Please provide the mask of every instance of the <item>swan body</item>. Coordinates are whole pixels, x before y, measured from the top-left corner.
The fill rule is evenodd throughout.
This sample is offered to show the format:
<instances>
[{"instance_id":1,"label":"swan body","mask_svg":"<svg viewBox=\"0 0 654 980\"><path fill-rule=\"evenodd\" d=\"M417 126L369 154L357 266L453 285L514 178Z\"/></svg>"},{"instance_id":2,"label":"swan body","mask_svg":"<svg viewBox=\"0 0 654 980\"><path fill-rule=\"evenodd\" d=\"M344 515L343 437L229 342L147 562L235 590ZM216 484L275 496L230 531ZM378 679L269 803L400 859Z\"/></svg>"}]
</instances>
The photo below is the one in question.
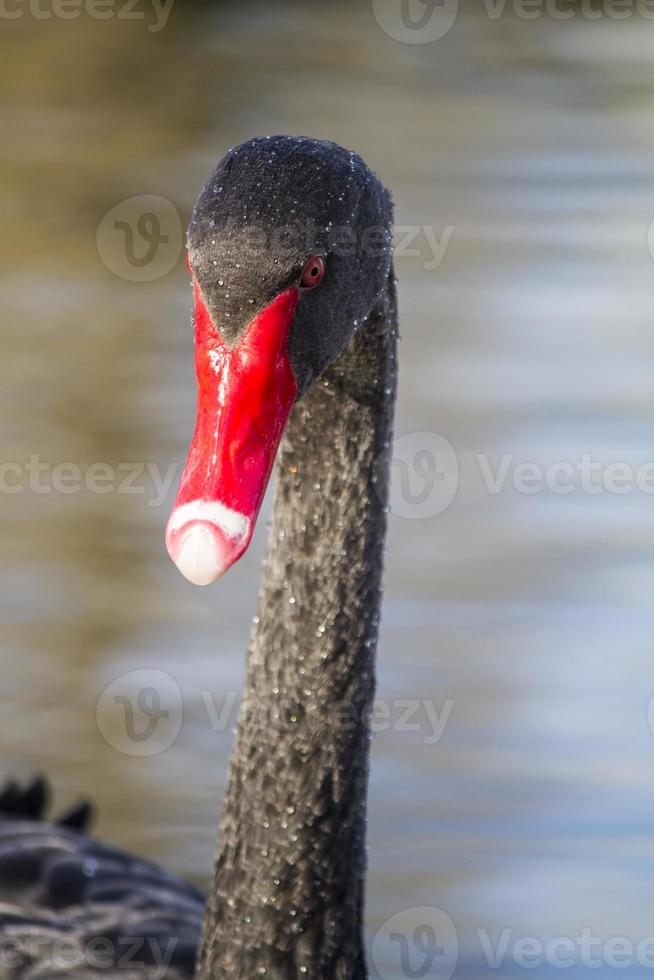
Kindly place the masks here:
<instances>
[{"instance_id":1,"label":"swan body","mask_svg":"<svg viewBox=\"0 0 654 980\"><path fill-rule=\"evenodd\" d=\"M86 804L55 821L43 820L50 789L42 779L22 790L10 783L0 797L0 974L1 980L32 980L60 977L142 978L176 980L193 976L205 897L198 889L152 863L93 840L86 832L91 811Z\"/></svg>"}]
</instances>

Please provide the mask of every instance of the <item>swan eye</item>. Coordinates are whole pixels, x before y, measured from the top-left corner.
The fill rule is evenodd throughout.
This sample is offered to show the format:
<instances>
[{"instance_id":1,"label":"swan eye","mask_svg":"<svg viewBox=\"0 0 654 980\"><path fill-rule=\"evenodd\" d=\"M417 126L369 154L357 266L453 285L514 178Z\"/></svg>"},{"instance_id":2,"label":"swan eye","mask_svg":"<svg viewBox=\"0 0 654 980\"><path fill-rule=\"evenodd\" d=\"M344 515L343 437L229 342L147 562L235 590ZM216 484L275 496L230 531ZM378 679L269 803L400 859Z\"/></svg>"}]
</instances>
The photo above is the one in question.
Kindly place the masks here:
<instances>
[{"instance_id":1,"label":"swan eye","mask_svg":"<svg viewBox=\"0 0 654 980\"><path fill-rule=\"evenodd\" d=\"M306 264L302 273L300 285L302 289L313 289L320 283L324 275L325 265L323 258L320 256L312 256Z\"/></svg>"}]
</instances>

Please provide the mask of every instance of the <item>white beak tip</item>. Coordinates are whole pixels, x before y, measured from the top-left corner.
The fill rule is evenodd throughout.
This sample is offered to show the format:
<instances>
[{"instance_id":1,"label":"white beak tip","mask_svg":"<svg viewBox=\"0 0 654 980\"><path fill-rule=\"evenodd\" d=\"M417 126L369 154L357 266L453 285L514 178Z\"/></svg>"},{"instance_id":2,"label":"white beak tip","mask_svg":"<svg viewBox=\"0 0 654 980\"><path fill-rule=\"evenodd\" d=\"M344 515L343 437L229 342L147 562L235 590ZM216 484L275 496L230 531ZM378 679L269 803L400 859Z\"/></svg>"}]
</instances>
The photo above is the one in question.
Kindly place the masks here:
<instances>
[{"instance_id":1,"label":"white beak tip","mask_svg":"<svg viewBox=\"0 0 654 980\"><path fill-rule=\"evenodd\" d=\"M173 560L181 573L192 584L200 586L207 586L217 581L224 573L226 566L219 558L219 550L216 546L215 536L211 528L201 525L193 525L183 537L180 550Z\"/></svg>"},{"instance_id":2,"label":"white beak tip","mask_svg":"<svg viewBox=\"0 0 654 980\"><path fill-rule=\"evenodd\" d=\"M229 509L217 501L197 500L175 507L170 517L166 532L166 545L171 558L183 576L192 584L206 586L216 582L242 555L250 540L251 521L244 515Z\"/></svg>"}]
</instances>

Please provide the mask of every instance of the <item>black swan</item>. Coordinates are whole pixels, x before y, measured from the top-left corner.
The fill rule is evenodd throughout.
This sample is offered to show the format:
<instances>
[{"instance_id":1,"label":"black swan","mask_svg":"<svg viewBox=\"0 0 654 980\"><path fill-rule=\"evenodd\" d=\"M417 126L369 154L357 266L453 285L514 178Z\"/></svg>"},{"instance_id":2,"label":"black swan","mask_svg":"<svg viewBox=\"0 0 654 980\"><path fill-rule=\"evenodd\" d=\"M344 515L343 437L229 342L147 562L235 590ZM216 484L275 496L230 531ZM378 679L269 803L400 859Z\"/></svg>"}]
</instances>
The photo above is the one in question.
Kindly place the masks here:
<instances>
[{"instance_id":1,"label":"black swan","mask_svg":"<svg viewBox=\"0 0 654 980\"><path fill-rule=\"evenodd\" d=\"M196 359L199 393L196 431L166 534L168 550L183 574L198 585L215 581L246 549L275 457L277 481L265 574L248 655L246 681L212 881L207 896L150 863L96 842L84 834L87 811L83 806L57 821L42 820L47 792L41 780L24 790L10 783L0 800L0 977L9 979L65 977L192 977L232 980L363 980L367 975L363 943L366 806L369 746L368 714L373 698L387 503L388 467L396 377L396 296L392 260L392 204L388 192L358 156L333 143L304 137L255 138L227 152L201 193L188 231L188 263L194 286Z\"/></svg>"}]
</instances>

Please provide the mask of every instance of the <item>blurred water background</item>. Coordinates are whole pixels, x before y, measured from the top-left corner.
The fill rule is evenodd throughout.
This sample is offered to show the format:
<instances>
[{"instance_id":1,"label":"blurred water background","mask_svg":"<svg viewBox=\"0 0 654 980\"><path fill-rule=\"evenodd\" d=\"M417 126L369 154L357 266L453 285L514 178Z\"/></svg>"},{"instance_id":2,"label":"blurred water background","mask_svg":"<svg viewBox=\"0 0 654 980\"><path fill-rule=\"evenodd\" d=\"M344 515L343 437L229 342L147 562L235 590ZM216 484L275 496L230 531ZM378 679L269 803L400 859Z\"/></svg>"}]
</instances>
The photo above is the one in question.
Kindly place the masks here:
<instances>
[{"instance_id":1,"label":"blurred water background","mask_svg":"<svg viewBox=\"0 0 654 980\"><path fill-rule=\"evenodd\" d=\"M398 224L430 227L447 246L437 268L424 233L398 261L403 339L397 434L437 433L454 446L459 468L458 493L443 512L415 519L391 515L378 690L392 717L374 740L370 806L369 937L399 911L434 905L452 917L460 942L458 976L559 976L552 964L525 971L510 952L519 937L627 937L635 943L654 935L654 740L647 718L654 688L652 496L648 492L516 491L511 479L516 464L594 461L640 466L652 460L654 269L647 245L653 212L654 82L651 67L654 23L641 19L527 19L464 6L447 36L428 44L402 44L382 30L368 3L177 3L161 31L148 20L22 17L3 21L2 178L2 460L24 467L31 457L46 465L149 464L162 470L182 462L192 428L195 402L188 284L183 255L174 254L171 271L147 283L120 278L97 253L96 232L106 212L128 197L148 194L167 198L186 224L200 185L228 147L253 135L288 131L330 138L358 150L395 194ZM3 647L0 655L2 772L48 772L62 806L86 793L98 804L98 834L205 884L211 864L246 645L265 539L263 520L250 552L218 587L198 591L183 581L164 553L163 532L173 489L162 503L146 472L131 490L55 492L49 475L15 493L22 470L5 470L1 502ZM109 682L138 669L167 672L183 704L181 727L152 755L125 753L98 719L95 705ZM484 960L480 929L496 940L510 929L509 952L498 970ZM405 977L390 946L379 949L374 975L391 980ZM509 475L501 493L487 492L480 455L495 473L508 456ZM399 723L405 700L428 699L444 725L440 733L423 706ZM608 953L597 970L578 962L564 976L613 976ZM620 975L650 975L641 962Z\"/></svg>"}]
</instances>

